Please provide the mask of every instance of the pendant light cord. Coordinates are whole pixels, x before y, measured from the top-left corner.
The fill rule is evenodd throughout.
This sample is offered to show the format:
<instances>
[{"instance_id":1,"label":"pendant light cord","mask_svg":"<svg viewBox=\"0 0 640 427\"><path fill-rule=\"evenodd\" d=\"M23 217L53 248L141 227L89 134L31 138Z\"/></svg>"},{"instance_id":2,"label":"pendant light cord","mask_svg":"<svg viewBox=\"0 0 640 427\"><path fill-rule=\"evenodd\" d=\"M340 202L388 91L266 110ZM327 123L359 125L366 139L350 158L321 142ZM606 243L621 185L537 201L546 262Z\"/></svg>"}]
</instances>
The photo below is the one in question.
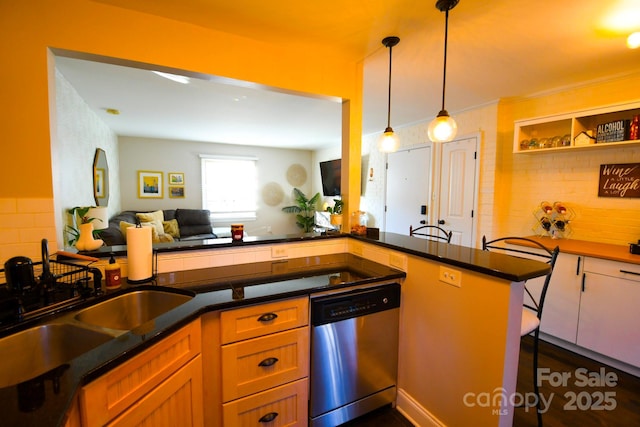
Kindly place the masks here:
<instances>
[{"instance_id":1,"label":"pendant light cord","mask_svg":"<svg viewBox=\"0 0 640 427\"><path fill-rule=\"evenodd\" d=\"M388 97L388 119L387 128L390 128L390 121L391 101L391 84L392 62L392 50L393 46L389 46L389 66Z\"/></svg>"},{"instance_id":2,"label":"pendant light cord","mask_svg":"<svg viewBox=\"0 0 640 427\"><path fill-rule=\"evenodd\" d=\"M448 26L449 8L445 12L445 26L444 49L444 54L443 77L442 101L442 106L441 110L445 111L445 99L446 77L447 51L448 39Z\"/></svg>"}]
</instances>

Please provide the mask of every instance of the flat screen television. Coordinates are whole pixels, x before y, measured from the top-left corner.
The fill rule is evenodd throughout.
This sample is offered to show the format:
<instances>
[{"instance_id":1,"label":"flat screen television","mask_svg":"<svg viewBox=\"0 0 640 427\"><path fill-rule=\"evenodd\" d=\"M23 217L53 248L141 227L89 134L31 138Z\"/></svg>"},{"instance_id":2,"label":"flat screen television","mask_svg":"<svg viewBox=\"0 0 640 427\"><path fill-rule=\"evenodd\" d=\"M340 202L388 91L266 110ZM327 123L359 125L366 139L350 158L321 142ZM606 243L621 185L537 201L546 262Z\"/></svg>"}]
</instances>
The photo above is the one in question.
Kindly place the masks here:
<instances>
[{"instance_id":1,"label":"flat screen television","mask_svg":"<svg viewBox=\"0 0 640 427\"><path fill-rule=\"evenodd\" d=\"M337 196L341 195L341 159L337 159L333 160L320 162L320 169L323 192L323 196Z\"/></svg>"}]
</instances>

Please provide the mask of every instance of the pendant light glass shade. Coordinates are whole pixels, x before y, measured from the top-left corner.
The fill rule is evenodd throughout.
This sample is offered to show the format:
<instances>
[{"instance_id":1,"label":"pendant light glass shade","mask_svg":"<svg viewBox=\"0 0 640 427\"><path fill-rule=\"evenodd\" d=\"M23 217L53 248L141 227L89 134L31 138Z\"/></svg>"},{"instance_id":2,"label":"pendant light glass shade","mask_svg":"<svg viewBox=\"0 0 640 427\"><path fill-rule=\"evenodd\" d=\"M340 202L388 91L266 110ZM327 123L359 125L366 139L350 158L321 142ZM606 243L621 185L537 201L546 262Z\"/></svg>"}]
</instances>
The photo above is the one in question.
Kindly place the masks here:
<instances>
[{"instance_id":1,"label":"pendant light glass shade","mask_svg":"<svg viewBox=\"0 0 640 427\"><path fill-rule=\"evenodd\" d=\"M388 127L385 131L380 138L378 142L378 149L380 152L389 153L397 151L399 147L399 137L395 133L392 128Z\"/></svg>"},{"instance_id":2,"label":"pendant light glass shade","mask_svg":"<svg viewBox=\"0 0 640 427\"><path fill-rule=\"evenodd\" d=\"M458 4L459 0L438 0L435 7L442 12L445 12L445 26L444 49L443 74L442 99L442 108L434 120L429 124L428 131L428 137L433 142L448 142L455 138L457 131L457 125L454 119L448 113L445 108L446 69L447 57L448 29L448 22L449 10L453 9Z\"/></svg>"},{"instance_id":3,"label":"pendant light glass shade","mask_svg":"<svg viewBox=\"0 0 640 427\"><path fill-rule=\"evenodd\" d=\"M457 133L457 125L454 119L450 116L446 110L442 110L435 119L430 122L428 129L428 137L433 142L447 142L453 140Z\"/></svg>"},{"instance_id":4,"label":"pendant light glass shade","mask_svg":"<svg viewBox=\"0 0 640 427\"><path fill-rule=\"evenodd\" d=\"M399 138L393 130L390 124L391 100L391 82L392 60L392 48L398 44L400 40L397 36L390 36L382 39L382 44L389 49L389 68L388 101L387 122L387 126L378 141L378 149L380 152L389 153L397 151L399 144Z\"/></svg>"}]
</instances>

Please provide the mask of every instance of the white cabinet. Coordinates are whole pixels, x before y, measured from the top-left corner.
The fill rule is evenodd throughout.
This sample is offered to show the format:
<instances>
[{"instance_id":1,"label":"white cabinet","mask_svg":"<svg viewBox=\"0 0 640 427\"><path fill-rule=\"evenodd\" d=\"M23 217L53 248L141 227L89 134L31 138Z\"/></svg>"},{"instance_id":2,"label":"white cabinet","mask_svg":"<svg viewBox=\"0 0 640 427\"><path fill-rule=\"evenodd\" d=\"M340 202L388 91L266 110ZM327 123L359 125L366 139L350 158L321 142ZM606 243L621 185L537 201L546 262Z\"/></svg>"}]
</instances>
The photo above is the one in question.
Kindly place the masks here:
<instances>
[{"instance_id":1,"label":"white cabinet","mask_svg":"<svg viewBox=\"0 0 640 427\"><path fill-rule=\"evenodd\" d=\"M556 261L547 293L543 309L540 330L545 333L572 343L576 342L581 291L582 275L582 269L584 257L566 253L560 252ZM546 276L527 280L526 288L538 302ZM530 298L525 291L523 303L531 304ZM523 255L522 256L540 261L539 257ZM539 252L533 248L526 248L532 252Z\"/></svg>"},{"instance_id":2,"label":"white cabinet","mask_svg":"<svg viewBox=\"0 0 640 427\"><path fill-rule=\"evenodd\" d=\"M640 102L628 103L556 115L515 121L514 126L514 140L513 153L541 153L560 150L589 149L634 144L640 144L640 140L614 142L576 146L574 138L583 132L592 131L595 138L596 126L618 120L633 120L634 116L640 115ZM566 142L563 146L562 137L566 137Z\"/></svg>"},{"instance_id":3,"label":"white cabinet","mask_svg":"<svg viewBox=\"0 0 640 427\"><path fill-rule=\"evenodd\" d=\"M541 331L570 342L575 343L578 326L578 318L580 306L582 275L582 268L585 257L561 252L557 258L545 301L541 324Z\"/></svg>"},{"instance_id":4,"label":"white cabinet","mask_svg":"<svg viewBox=\"0 0 640 427\"><path fill-rule=\"evenodd\" d=\"M640 311L638 307L640 300L640 265L636 265L592 258L587 258L585 262L583 291L581 297L577 339L576 343L581 346L640 368Z\"/></svg>"}]
</instances>

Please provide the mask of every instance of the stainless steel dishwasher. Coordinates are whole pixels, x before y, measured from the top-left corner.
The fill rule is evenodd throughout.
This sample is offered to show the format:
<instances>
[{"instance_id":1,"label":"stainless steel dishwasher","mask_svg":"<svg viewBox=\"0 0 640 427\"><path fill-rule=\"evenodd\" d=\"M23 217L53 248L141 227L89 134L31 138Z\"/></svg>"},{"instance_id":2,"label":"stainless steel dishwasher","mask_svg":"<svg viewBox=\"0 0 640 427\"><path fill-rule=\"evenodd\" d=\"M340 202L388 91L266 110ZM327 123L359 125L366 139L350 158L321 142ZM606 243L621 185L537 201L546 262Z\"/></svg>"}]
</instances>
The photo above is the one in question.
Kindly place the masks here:
<instances>
[{"instance_id":1,"label":"stainless steel dishwasher","mask_svg":"<svg viewBox=\"0 0 640 427\"><path fill-rule=\"evenodd\" d=\"M334 427L380 407L395 401L396 391L400 294L400 284L394 283L365 289L361 289L311 298L311 361L309 423L310 427Z\"/></svg>"}]
</instances>

